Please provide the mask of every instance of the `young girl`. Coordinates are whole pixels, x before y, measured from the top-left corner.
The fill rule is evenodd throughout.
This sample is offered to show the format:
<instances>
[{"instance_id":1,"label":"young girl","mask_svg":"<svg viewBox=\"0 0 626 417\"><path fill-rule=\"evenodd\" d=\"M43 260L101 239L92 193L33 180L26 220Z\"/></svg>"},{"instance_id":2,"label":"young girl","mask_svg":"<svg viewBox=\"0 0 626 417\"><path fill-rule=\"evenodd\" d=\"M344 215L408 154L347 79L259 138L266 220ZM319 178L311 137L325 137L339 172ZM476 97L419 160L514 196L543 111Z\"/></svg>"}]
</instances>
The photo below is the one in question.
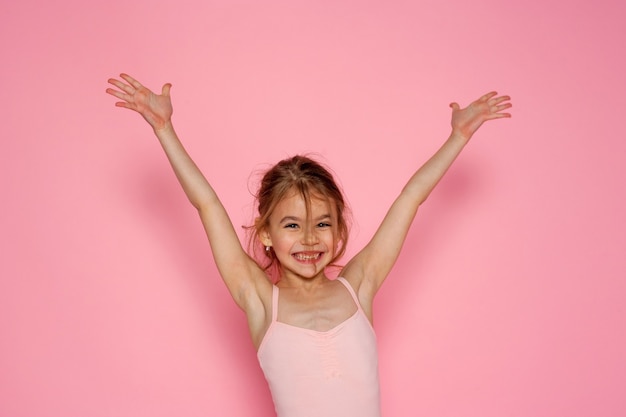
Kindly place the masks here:
<instances>
[{"instance_id":1,"label":"young girl","mask_svg":"<svg viewBox=\"0 0 626 417\"><path fill-rule=\"evenodd\" d=\"M297 156L281 161L267 172L263 178L257 196L258 210L253 239L264 246L264 259L257 261L244 250L225 210L213 189L182 146L171 123L170 84L164 84L161 95L155 94L127 74L121 74L122 81L110 78L109 83L118 88L105 90L120 100L116 106L138 111L153 128L188 198L198 211L209 240L218 270L235 302L246 314L249 329L262 369L269 384L278 417L318 416L365 417L380 415L376 341L372 325L374 297L395 262L417 210L482 123L489 120L511 116L503 110L511 107L509 96L499 96L494 92L486 94L463 109L452 102L452 133L445 143L411 178L391 207L370 242L343 267L337 279L328 279L325 270L340 258L346 247L348 230L344 216L344 199L331 174L318 163L304 156ZM277 282L274 286L268 278L268 271L275 271Z\"/></svg>"}]
</instances>

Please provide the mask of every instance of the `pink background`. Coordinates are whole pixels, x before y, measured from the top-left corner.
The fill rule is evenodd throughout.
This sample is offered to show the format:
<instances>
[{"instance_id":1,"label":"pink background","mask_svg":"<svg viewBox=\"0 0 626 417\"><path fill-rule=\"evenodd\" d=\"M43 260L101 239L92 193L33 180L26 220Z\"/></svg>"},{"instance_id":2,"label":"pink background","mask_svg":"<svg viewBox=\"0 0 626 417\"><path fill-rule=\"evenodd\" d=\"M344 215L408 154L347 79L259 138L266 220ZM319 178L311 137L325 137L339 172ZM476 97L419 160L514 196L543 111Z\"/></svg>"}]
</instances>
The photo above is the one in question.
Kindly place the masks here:
<instances>
[{"instance_id":1,"label":"pink background","mask_svg":"<svg viewBox=\"0 0 626 417\"><path fill-rule=\"evenodd\" d=\"M314 151L336 171L353 208L355 223L349 255L368 239L408 177L449 134L449 101L465 104L492 88L513 96L514 118L485 125L419 213L400 260L377 298L375 325L379 338L383 410L386 416L626 416L625 251L626 222L624 114L626 110L625 7L623 1L286 1L3 1L0 10L1 91L2 95L0 318L0 416L273 416L273 406L246 330L245 320L218 278L199 220L180 189L147 125L136 114L113 107L114 99L104 93L107 78L126 71L156 90L167 81L173 82L174 121L190 152L217 188L236 226L250 224L254 173L286 155Z\"/></svg>"}]
</instances>

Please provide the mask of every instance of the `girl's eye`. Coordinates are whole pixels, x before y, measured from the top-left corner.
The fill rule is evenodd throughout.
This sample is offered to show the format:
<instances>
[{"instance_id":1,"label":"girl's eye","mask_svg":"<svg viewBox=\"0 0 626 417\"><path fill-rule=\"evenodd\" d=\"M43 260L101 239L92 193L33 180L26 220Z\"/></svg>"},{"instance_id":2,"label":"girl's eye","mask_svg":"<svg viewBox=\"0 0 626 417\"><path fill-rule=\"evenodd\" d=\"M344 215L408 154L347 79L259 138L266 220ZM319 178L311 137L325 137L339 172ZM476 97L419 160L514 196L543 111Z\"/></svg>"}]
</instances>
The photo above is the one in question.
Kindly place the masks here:
<instances>
[{"instance_id":1,"label":"girl's eye","mask_svg":"<svg viewBox=\"0 0 626 417\"><path fill-rule=\"evenodd\" d=\"M291 224L287 224L283 227L290 229L294 229L298 227L298 225L294 223L289 223Z\"/></svg>"},{"instance_id":2,"label":"girl's eye","mask_svg":"<svg viewBox=\"0 0 626 417\"><path fill-rule=\"evenodd\" d=\"M331 225L327 223L320 223L319 222L318 227L323 228L331 227Z\"/></svg>"}]
</instances>

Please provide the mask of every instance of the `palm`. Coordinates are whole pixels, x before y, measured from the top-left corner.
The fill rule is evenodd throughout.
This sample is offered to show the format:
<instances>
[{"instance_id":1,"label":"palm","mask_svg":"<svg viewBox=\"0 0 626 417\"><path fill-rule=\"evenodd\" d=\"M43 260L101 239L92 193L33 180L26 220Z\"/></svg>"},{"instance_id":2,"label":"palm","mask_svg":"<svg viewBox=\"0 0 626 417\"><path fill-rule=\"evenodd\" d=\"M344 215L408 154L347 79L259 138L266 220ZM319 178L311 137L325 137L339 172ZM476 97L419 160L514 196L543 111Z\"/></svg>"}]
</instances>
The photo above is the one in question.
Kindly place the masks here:
<instances>
[{"instance_id":1,"label":"palm","mask_svg":"<svg viewBox=\"0 0 626 417\"><path fill-rule=\"evenodd\" d=\"M466 138L470 138L485 121L505 117L510 117L510 113L503 113L502 111L513 106L507 102L511 98L507 96L497 96L497 92L492 92L483 96L469 105L465 108L461 109L457 103L450 104L453 110L451 123L453 130L458 132Z\"/></svg>"},{"instance_id":2,"label":"palm","mask_svg":"<svg viewBox=\"0 0 626 417\"><path fill-rule=\"evenodd\" d=\"M127 83L122 82L111 78L108 82L117 87L120 91L109 88L105 91L123 101L117 102L115 106L124 107L133 110L141 114L148 123L156 130L163 128L170 120L173 110L169 93L171 86L170 84L165 84L162 90L162 94L158 95L142 85L131 77L125 74L120 75Z\"/></svg>"}]
</instances>

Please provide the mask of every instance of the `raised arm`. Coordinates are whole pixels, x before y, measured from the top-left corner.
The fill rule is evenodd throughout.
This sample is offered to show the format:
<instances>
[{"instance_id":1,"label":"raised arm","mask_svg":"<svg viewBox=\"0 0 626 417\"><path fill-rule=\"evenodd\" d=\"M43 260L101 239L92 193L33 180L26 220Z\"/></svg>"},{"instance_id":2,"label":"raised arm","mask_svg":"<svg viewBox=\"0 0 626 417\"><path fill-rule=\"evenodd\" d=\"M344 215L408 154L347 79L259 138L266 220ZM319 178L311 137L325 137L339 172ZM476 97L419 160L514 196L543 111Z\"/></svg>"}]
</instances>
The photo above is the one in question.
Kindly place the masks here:
<instances>
[{"instance_id":1,"label":"raised arm","mask_svg":"<svg viewBox=\"0 0 626 417\"><path fill-rule=\"evenodd\" d=\"M424 202L473 135L485 121L507 117L511 115L502 111L511 107L509 96L497 96L497 92L491 92L471 103L468 107L461 109L457 103L452 103L452 131L449 137L437 152L423 165L416 171L392 205L371 241L347 264L342 273L358 291L362 303L366 308L371 305L371 301L397 259L410 226L420 205Z\"/></svg>"},{"instance_id":2,"label":"raised arm","mask_svg":"<svg viewBox=\"0 0 626 417\"><path fill-rule=\"evenodd\" d=\"M173 110L170 98L171 84L165 84L160 95L154 93L131 77L125 74L119 75L125 82L115 79L109 79L109 83L118 89L109 88L105 91L120 100L116 106L133 110L141 114L153 129L187 197L199 213L208 238L217 267L235 302L245 311L255 308L249 304L257 302L258 286L271 285L264 277L264 273L243 249L231 221L214 190L186 151L175 132L171 120Z\"/></svg>"}]
</instances>

